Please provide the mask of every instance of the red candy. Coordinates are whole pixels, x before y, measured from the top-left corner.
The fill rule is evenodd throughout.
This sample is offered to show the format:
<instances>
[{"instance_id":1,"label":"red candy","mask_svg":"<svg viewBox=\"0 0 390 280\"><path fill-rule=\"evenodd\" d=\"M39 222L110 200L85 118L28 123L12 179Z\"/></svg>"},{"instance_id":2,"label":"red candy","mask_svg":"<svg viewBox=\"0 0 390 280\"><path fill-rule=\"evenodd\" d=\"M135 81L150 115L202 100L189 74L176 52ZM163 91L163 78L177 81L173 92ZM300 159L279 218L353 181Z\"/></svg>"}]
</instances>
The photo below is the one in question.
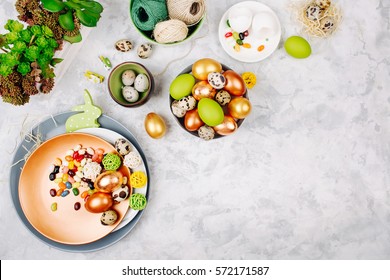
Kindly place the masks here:
<instances>
[{"instance_id":1,"label":"red candy","mask_svg":"<svg viewBox=\"0 0 390 280\"><path fill-rule=\"evenodd\" d=\"M228 32L225 34L225 38L228 38L232 36L233 35L232 32Z\"/></svg>"}]
</instances>

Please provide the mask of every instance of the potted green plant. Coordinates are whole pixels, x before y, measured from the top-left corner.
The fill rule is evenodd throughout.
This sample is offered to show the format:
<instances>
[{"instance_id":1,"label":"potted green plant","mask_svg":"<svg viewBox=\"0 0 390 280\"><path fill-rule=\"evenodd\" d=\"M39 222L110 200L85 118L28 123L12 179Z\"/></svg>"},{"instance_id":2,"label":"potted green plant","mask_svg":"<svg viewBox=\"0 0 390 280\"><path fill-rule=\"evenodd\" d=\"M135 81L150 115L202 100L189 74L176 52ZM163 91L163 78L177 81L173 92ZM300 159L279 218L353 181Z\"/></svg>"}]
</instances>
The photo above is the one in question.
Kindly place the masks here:
<instances>
[{"instance_id":1,"label":"potted green plant","mask_svg":"<svg viewBox=\"0 0 390 280\"><path fill-rule=\"evenodd\" d=\"M81 25L92 27L96 26L103 10L102 5L95 1L85 0L17 0L15 5L20 21L9 19L4 27L7 32L0 35L0 95L5 102L15 105L23 105L29 102L30 96L40 93L48 93L53 89L55 76L53 67L63 60L54 57L56 52L62 49L64 40L72 43L76 43L82 40L80 31Z\"/></svg>"}]
</instances>

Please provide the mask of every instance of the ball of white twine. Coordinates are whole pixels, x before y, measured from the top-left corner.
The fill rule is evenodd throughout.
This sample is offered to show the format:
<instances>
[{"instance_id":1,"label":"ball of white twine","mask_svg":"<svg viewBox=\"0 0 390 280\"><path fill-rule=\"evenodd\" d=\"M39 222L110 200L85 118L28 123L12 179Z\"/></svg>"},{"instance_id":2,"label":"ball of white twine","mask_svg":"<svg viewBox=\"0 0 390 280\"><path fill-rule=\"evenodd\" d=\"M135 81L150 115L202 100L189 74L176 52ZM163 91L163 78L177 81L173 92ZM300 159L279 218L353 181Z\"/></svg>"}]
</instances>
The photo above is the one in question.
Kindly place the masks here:
<instances>
[{"instance_id":1,"label":"ball of white twine","mask_svg":"<svg viewBox=\"0 0 390 280\"><path fill-rule=\"evenodd\" d=\"M167 0L167 5L169 17L172 19L177 19L183 21L186 25L190 26L195 24L199 22L202 18L205 12L205 0Z\"/></svg>"},{"instance_id":2,"label":"ball of white twine","mask_svg":"<svg viewBox=\"0 0 390 280\"><path fill-rule=\"evenodd\" d=\"M187 37L188 31L187 25L182 21L180 20L174 19L170 19L172 20L163 21L158 23L155 27L154 32L153 30L153 35L156 41L163 44L170 43L178 42L183 40Z\"/></svg>"}]
</instances>

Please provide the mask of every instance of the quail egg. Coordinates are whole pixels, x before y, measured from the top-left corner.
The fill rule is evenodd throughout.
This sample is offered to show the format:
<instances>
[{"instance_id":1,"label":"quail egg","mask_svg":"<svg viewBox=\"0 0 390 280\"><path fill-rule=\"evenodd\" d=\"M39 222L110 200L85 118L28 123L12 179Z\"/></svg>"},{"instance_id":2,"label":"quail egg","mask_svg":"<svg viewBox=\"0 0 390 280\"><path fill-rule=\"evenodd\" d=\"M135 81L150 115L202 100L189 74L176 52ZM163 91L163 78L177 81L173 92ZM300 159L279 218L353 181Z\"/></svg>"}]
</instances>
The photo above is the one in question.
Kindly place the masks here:
<instances>
[{"instance_id":1,"label":"quail egg","mask_svg":"<svg viewBox=\"0 0 390 280\"><path fill-rule=\"evenodd\" d=\"M134 85L133 84L135 80L136 76L136 75L134 71L132 70L125 70L122 74L122 81L123 85L128 86Z\"/></svg>"},{"instance_id":2,"label":"quail egg","mask_svg":"<svg viewBox=\"0 0 390 280\"><path fill-rule=\"evenodd\" d=\"M123 156L127 155L131 150L131 146L129 142L125 139L124 138L120 138L115 141L115 147L119 154Z\"/></svg>"},{"instance_id":3,"label":"quail egg","mask_svg":"<svg viewBox=\"0 0 390 280\"><path fill-rule=\"evenodd\" d=\"M141 92L145 92L149 87L149 82L148 77L144 74L139 74L135 79L134 83L134 87L137 91L141 93Z\"/></svg>"},{"instance_id":4,"label":"quail egg","mask_svg":"<svg viewBox=\"0 0 390 280\"><path fill-rule=\"evenodd\" d=\"M176 117L181 118L185 116L186 112L186 110L182 109L179 105L179 100L176 100L172 102L171 107L173 113Z\"/></svg>"},{"instance_id":5,"label":"quail egg","mask_svg":"<svg viewBox=\"0 0 390 280\"><path fill-rule=\"evenodd\" d=\"M312 5L307 6L306 11L306 17L310 20L315 21L319 20L322 16L323 13L320 7L321 6L310 4Z\"/></svg>"},{"instance_id":6,"label":"quail egg","mask_svg":"<svg viewBox=\"0 0 390 280\"><path fill-rule=\"evenodd\" d=\"M130 195L130 190L128 186L124 185L121 186L121 187L112 192L112 197L115 202L119 202L124 201L127 197L128 199L129 193Z\"/></svg>"},{"instance_id":7,"label":"quail egg","mask_svg":"<svg viewBox=\"0 0 390 280\"><path fill-rule=\"evenodd\" d=\"M126 101L131 102L136 102L139 98L139 93L134 87L130 86L124 86L122 89L122 94Z\"/></svg>"},{"instance_id":8,"label":"quail egg","mask_svg":"<svg viewBox=\"0 0 390 280\"><path fill-rule=\"evenodd\" d=\"M325 33L329 34L333 32L335 28L335 24L333 18L327 16L320 20L320 27L324 33Z\"/></svg>"},{"instance_id":9,"label":"quail egg","mask_svg":"<svg viewBox=\"0 0 390 280\"><path fill-rule=\"evenodd\" d=\"M132 42L126 39L121 39L123 40L120 40L115 43L115 47L118 51L122 52L126 52L130 51L133 47Z\"/></svg>"},{"instance_id":10,"label":"quail egg","mask_svg":"<svg viewBox=\"0 0 390 280\"><path fill-rule=\"evenodd\" d=\"M223 106L227 104L231 101L231 97L229 93L225 90L221 90L216 94L215 99L221 106Z\"/></svg>"},{"instance_id":11,"label":"quail egg","mask_svg":"<svg viewBox=\"0 0 390 280\"><path fill-rule=\"evenodd\" d=\"M101 218L100 217L101 224L106 226L111 225L112 225L117 221L118 217L118 215L116 211L114 210L108 210L104 212L103 211Z\"/></svg>"},{"instance_id":12,"label":"quail egg","mask_svg":"<svg viewBox=\"0 0 390 280\"><path fill-rule=\"evenodd\" d=\"M211 86L216 89L221 89L225 86L226 82L226 78L221 73L217 72L212 72L208 74L208 81Z\"/></svg>"},{"instance_id":13,"label":"quail egg","mask_svg":"<svg viewBox=\"0 0 390 280\"><path fill-rule=\"evenodd\" d=\"M198 133L199 137L207 141L213 139L215 135L215 131L210 127L206 125L203 125L205 126L201 126L198 130Z\"/></svg>"},{"instance_id":14,"label":"quail egg","mask_svg":"<svg viewBox=\"0 0 390 280\"><path fill-rule=\"evenodd\" d=\"M178 106L182 109L186 111L192 110L195 109L196 105L196 99L192 96L187 96L185 97L184 97L178 101Z\"/></svg>"},{"instance_id":15,"label":"quail egg","mask_svg":"<svg viewBox=\"0 0 390 280\"><path fill-rule=\"evenodd\" d=\"M145 59L149 57L152 53L152 45L150 44L145 43L145 44L140 45L137 50L137 52L138 56L142 59Z\"/></svg>"}]
</instances>

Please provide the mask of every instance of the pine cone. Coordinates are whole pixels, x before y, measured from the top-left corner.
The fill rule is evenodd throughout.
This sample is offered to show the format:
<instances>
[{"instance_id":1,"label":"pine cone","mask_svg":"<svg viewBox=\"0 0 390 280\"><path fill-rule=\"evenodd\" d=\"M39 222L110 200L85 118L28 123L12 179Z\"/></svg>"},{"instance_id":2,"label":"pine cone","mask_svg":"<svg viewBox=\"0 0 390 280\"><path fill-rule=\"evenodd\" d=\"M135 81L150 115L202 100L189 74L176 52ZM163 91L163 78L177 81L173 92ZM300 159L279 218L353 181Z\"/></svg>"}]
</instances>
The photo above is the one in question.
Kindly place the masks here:
<instances>
[{"instance_id":1,"label":"pine cone","mask_svg":"<svg viewBox=\"0 0 390 280\"><path fill-rule=\"evenodd\" d=\"M30 96L26 94L19 94L15 96L8 95L4 95L2 96L3 102L9 103L18 106L23 105L29 102Z\"/></svg>"},{"instance_id":2,"label":"pine cone","mask_svg":"<svg viewBox=\"0 0 390 280\"><path fill-rule=\"evenodd\" d=\"M29 74L24 77L23 76L22 83L22 87L25 93L29 95L34 95L39 93L38 89L37 89L34 77L33 77Z\"/></svg>"}]
</instances>

